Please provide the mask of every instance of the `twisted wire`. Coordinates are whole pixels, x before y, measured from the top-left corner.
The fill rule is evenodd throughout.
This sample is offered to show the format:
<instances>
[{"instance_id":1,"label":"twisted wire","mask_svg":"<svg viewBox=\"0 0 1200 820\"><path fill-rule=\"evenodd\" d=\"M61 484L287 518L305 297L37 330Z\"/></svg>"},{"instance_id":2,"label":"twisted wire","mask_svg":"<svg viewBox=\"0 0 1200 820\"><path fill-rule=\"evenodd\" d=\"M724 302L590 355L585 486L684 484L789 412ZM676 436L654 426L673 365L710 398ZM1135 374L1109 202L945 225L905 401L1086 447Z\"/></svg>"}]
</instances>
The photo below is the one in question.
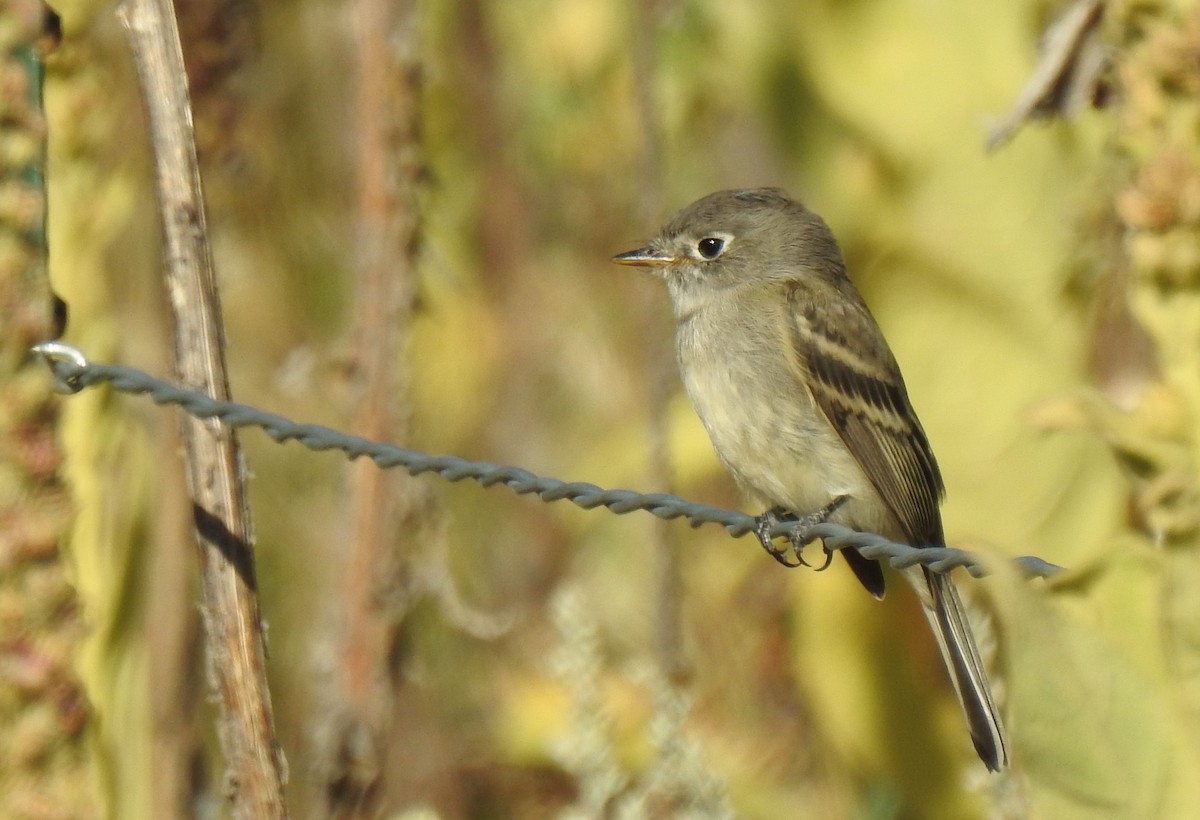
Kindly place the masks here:
<instances>
[{"instance_id":1,"label":"twisted wire","mask_svg":"<svg viewBox=\"0 0 1200 820\"><path fill-rule=\"evenodd\" d=\"M199 419L216 419L234 428L257 427L280 444L292 440L313 451L338 450L351 460L366 456L382 469L403 468L412 476L431 472L452 483L469 479L485 487L503 485L520 495L532 494L547 502L566 500L584 509L605 508L620 515L639 510L664 519L684 518L695 527L705 524L719 524L734 538L756 531L758 520L750 515L684 499L665 493L646 494L624 489L605 489L587 482L567 482L534 474L524 469L446 455L433 455L344 433L321 425L299 423L242 403L217 400L198 392L182 388L132 368L88 361L78 349L61 342L43 342L32 349L50 365L59 392L74 393L106 382L119 392L147 396L158 405L175 405ZM949 547L915 547L831 523L821 523L803 528L806 540L822 539L827 549L836 550L855 547L867 558L883 560L900 569L919 564L941 573L960 566L976 578L987 574L986 566L975 554ZM1029 577L1048 577L1063 569L1032 555L1012 559L1020 571ZM798 528L795 523L780 522L769 529L772 538L785 537Z\"/></svg>"}]
</instances>

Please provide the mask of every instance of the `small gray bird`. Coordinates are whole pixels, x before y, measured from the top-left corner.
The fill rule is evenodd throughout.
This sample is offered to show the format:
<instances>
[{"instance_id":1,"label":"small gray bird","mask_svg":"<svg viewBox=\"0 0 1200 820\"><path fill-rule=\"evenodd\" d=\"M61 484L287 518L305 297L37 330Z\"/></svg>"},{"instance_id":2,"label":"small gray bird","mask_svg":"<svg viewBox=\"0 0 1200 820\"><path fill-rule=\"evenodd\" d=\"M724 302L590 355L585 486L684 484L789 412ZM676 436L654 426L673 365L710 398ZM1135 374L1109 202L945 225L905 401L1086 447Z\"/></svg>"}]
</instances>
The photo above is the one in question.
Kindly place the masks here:
<instances>
[{"instance_id":1,"label":"small gray bird","mask_svg":"<svg viewBox=\"0 0 1200 820\"><path fill-rule=\"evenodd\" d=\"M675 314L678 363L686 390L722 461L740 485L772 509L759 533L766 547L779 557L765 534L774 514L826 520L916 546L944 545L939 503L945 489L932 450L909 400L898 365L871 313L848 277L836 242L824 220L776 188L716 192L679 211L647 246L613 257L616 263L650 268L667 283ZM904 572L918 591L963 708L977 753L991 771L1009 764L1005 731L962 603L950 576L914 567ZM850 549L842 551L859 580L878 599L885 593L880 564Z\"/></svg>"}]
</instances>

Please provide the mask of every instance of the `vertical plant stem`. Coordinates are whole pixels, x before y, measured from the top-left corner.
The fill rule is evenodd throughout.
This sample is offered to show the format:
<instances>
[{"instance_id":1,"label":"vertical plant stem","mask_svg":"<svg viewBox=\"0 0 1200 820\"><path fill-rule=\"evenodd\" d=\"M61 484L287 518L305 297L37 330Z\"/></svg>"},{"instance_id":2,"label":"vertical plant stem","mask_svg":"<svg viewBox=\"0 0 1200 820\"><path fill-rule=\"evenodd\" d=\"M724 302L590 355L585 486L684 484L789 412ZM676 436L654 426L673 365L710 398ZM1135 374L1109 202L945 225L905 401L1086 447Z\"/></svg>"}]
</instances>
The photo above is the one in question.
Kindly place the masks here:
<instances>
[{"instance_id":1,"label":"vertical plant stem","mask_svg":"<svg viewBox=\"0 0 1200 820\"><path fill-rule=\"evenodd\" d=\"M416 190L423 169L419 124L420 62L415 1L357 0L349 6L352 24L350 52L356 60L350 152L356 164L356 204L353 223L357 293L354 354L357 408L352 427L357 434L374 439L404 441L408 414L408 389L404 363L415 290L418 226ZM414 521L422 506L415 497L421 491L409 477L380 469L367 460L352 466L352 539L341 599L346 616L339 648L336 726L324 735L328 748L319 749L328 817L378 817L388 761L388 746L394 735L392 702L395 685L392 655L400 620L395 602L405 558L400 547L414 539Z\"/></svg>"},{"instance_id":2,"label":"vertical plant stem","mask_svg":"<svg viewBox=\"0 0 1200 820\"><path fill-rule=\"evenodd\" d=\"M235 432L217 421L203 422L186 416L182 420L182 436L199 553L208 662L220 710L218 732L227 767L226 782L234 818L286 817L282 788L286 778L284 757L276 739L266 672L263 633L257 599L250 518L244 495L241 452ZM117 11L129 35L141 85L155 161L155 177L163 231L165 275L174 320L175 366L181 383L223 400L230 396L224 358L224 332L207 231L178 26L170 0L125 0Z\"/></svg>"},{"instance_id":3,"label":"vertical plant stem","mask_svg":"<svg viewBox=\"0 0 1200 820\"><path fill-rule=\"evenodd\" d=\"M666 8L663 0L640 0L636 7L634 52L635 88L642 132L640 224L652 225L662 218L664 173L662 128L656 83L656 49ZM681 572L678 541L667 521L654 522L654 555L656 582L656 643L659 662L667 679L678 682L686 673L681 620ZM671 491L666 424L666 406L669 389L676 383L671 344L650 345L645 376L650 417L648 432L649 468L648 482L654 491ZM640 317L643 338L662 337L664 324L661 311L646 309Z\"/></svg>"}]
</instances>

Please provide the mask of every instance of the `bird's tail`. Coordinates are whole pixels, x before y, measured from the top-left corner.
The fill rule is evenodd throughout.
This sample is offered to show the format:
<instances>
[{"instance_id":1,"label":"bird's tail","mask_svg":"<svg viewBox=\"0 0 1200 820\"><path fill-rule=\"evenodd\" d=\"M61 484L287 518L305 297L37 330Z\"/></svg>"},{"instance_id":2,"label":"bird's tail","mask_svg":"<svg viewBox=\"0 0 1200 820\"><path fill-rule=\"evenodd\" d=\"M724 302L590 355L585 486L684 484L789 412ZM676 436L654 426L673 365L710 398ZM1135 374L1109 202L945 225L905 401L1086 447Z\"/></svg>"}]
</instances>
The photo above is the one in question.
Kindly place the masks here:
<instances>
[{"instance_id":1,"label":"bird's tail","mask_svg":"<svg viewBox=\"0 0 1200 820\"><path fill-rule=\"evenodd\" d=\"M989 770L998 771L1009 764L1006 734L967 615L952 579L947 575L922 568L929 595L920 596L964 712L975 748Z\"/></svg>"}]
</instances>

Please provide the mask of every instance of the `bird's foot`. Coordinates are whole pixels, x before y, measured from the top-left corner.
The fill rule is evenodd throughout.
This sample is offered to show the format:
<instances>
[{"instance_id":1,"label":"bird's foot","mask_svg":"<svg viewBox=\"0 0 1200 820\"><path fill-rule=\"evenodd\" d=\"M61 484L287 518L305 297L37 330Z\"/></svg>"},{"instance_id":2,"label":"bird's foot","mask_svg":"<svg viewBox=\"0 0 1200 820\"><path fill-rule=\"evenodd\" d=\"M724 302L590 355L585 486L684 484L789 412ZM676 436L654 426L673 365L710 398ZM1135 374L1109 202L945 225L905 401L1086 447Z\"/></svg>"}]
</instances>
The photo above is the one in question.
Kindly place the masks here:
<instances>
[{"instance_id":1,"label":"bird's foot","mask_svg":"<svg viewBox=\"0 0 1200 820\"><path fill-rule=\"evenodd\" d=\"M787 550L777 547L772 538L770 532L776 524L798 521L797 516L788 512L781 507L772 507L755 518L756 523L755 532L763 548L778 562L788 568L794 568L802 565L807 566L806 562L797 550L789 535L789 542L794 560L789 555Z\"/></svg>"},{"instance_id":2,"label":"bird's foot","mask_svg":"<svg viewBox=\"0 0 1200 820\"><path fill-rule=\"evenodd\" d=\"M777 561L787 567L811 566L802 556L803 547L815 539L810 533L812 528L827 521L850 497L840 494L819 510L801 517L787 511L780 507L774 507L757 516L755 532L765 550ZM770 535L771 528L780 523L796 523L787 533L790 551L776 547ZM815 571L823 571L829 567L833 558L833 551L821 545L825 555L825 562Z\"/></svg>"}]
</instances>

